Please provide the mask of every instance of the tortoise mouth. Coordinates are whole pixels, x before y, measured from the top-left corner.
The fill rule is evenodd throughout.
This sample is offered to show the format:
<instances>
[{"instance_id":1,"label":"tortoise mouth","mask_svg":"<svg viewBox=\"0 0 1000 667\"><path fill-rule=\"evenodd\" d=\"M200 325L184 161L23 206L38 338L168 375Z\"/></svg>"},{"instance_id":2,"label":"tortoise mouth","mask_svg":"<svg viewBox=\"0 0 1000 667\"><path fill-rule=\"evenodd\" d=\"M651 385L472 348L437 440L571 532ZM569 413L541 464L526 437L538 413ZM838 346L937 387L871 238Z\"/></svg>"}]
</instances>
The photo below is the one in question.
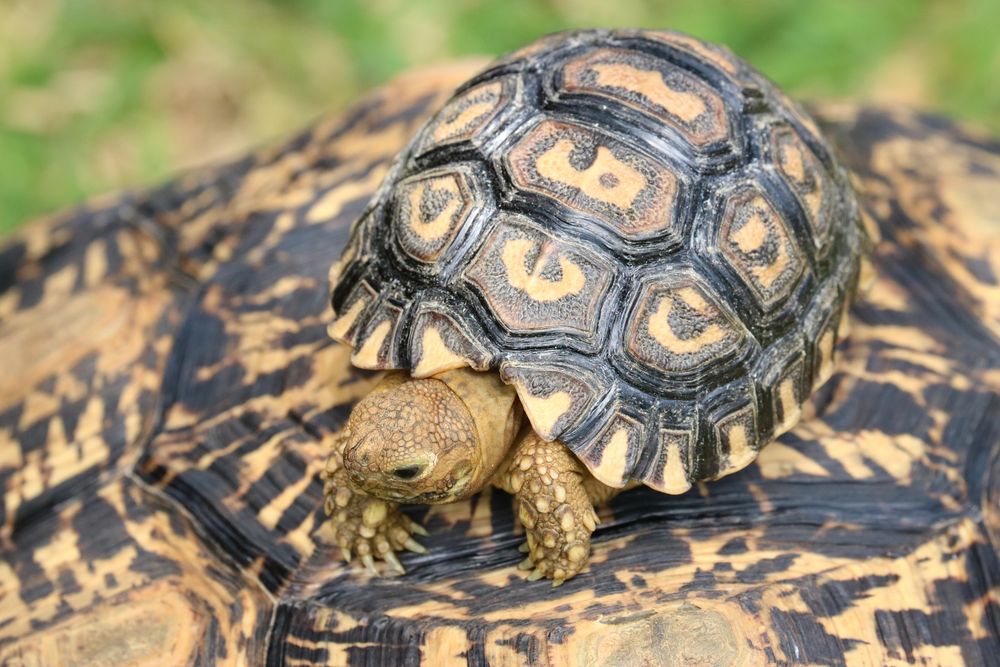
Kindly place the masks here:
<instances>
[{"instance_id":1,"label":"tortoise mouth","mask_svg":"<svg viewBox=\"0 0 1000 667\"><path fill-rule=\"evenodd\" d=\"M426 471L420 475L421 479L406 483L400 475L398 466L389 475L381 475L375 478L369 475L357 475L349 471L349 476L355 485L369 495L384 500L405 504L442 504L459 500L469 495L470 486L474 476L474 468L467 466L459 466L457 470L446 476L431 489L421 490L414 488L414 484L429 476L432 471ZM403 477L410 472L405 470Z\"/></svg>"},{"instance_id":2,"label":"tortoise mouth","mask_svg":"<svg viewBox=\"0 0 1000 667\"><path fill-rule=\"evenodd\" d=\"M455 498L450 491L434 491L417 494L407 493L396 491L392 489L382 488L365 488L364 491L369 495L383 500L390 501L402 504L442 504L452 502Z\"/></svg>"}]
</instances>

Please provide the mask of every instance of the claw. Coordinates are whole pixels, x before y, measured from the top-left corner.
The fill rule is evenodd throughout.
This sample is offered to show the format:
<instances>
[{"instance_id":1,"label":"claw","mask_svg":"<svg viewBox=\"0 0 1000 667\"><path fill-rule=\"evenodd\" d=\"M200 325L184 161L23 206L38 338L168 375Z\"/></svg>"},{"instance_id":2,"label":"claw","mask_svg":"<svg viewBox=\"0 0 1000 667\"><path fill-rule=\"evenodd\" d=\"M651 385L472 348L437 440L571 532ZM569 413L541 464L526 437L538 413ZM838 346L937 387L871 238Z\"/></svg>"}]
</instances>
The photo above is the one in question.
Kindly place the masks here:
<instances>
[{"instance_id":1,"label":"claw","mask_svg":"<svg viewBox=\"0 0 1000 667\"><path fill-rule=\"evenodd\" d=\"M526 570L534 568L534 563L533 559L529 556L519 563L517 567L521 570Z\"/></svg>"},{"instance_id":2,"label":"claw","mask_svg":"<svg viewBox=\"0 0 1000 667\"><path fill-rule=\"evenodd\" d=\"M530 549L530 547L527 542L523 542L525 543L520 544L518 548L518 550L522 553L529 553Z\"/></svg>"},{"instance_id":3,"label":"claw","mask_svg":"<svg viewBox=\"0 0 1000 667\"><path fill-rule=\"evenodd\" d=\"M417 542L411 537L407 539L404 545L405 548L413 552L420 554L427 554L427 548Z\"/></svg>"},{"instance_id":4,"label":"claw","mask_svg":"<svg viewBox=\"0 0 1000 667\"><path fill-rule=\"evenodd\" d=\"M405 574L405 569L399 560L393 552L390 551L385 554L384 559L390 566L396 570L401 574Z\"/></svg>"},{"instance_id":5,"label":"claw","mask_svg":"<svg viewBox=\"0 0 1000 667\"><path fill-rule=\"evenodd\" d=\"M409 524L409 528L410 532L425 537L429 536L429 532L420 524L410 519Z\"/></svg>"},{"instance_id":6,"label":"claw","mask_svg":"<svg viewBox=\"0 0 1000 667\"><path fill-rule=\"evenodd\" d=\"M352 553L350 549L342 546L341 550L341 554L342 558L345 562L350 563L352 559Z\"/></svg>"},{"instance_id":7,"label":"claw","mask_svg":"<svg viewBox=\"0 0 1000 667\"><path fill-rule=\"evenodd\" d=\"M535 581L542 578L544 576L540 568L537 568L527 576L527 581Z\"/></svg>"},{"instance_id":8,"label":"claw","mask_svg":"<svg viewBox=\"0 0 1000 667\"><path fill-rule=\"evenodd\" d=\"M561 578L557 578L552 580L552 587L555 588L561 586L565 581L565 579Z\"/></svg>"},{"instance_id":9,"label":"claw","mask_svg":"<svg viewBox=\"0 0 1000 667\"><path fill-rule=\"evenodd\" d=\"M362 555L361 560L367 570L369 570L372 574L377 575L379 574L377 568L376 570L374 559L370 554L367 554L363 556Z\"/></svg>"}]
</instances>

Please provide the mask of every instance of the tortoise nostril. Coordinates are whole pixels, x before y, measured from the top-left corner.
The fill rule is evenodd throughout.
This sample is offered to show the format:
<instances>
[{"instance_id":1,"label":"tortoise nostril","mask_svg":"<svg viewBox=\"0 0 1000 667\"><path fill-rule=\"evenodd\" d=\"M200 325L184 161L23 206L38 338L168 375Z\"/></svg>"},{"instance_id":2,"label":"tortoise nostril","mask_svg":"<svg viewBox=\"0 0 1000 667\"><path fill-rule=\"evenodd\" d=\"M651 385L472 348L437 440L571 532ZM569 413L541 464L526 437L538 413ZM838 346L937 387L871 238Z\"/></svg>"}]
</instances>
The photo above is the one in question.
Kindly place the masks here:
<instances>
[{"instance_id":1,"label":"tortoise nostril","mask_svg":"<svg viewBox=\"0 0 1000 667\"><path fill-rule=\"evenodd\" d=\"M400 479L405 480L411 480L418 476L422 472L423 467L415 464L413 465L402 466L391 471L391 474Z\"/></svg>"}]
</instances>

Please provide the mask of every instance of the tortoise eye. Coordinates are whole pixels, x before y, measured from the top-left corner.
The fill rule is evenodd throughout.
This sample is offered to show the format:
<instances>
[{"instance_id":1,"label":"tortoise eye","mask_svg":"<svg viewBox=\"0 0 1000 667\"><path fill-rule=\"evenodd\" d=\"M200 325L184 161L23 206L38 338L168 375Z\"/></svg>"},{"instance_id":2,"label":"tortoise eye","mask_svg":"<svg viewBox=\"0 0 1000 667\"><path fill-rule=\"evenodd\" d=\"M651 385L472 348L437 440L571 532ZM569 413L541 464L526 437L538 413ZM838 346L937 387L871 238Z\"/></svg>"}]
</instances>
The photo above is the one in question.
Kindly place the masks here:
<instances>
[{"instance_id":1,"label":"tortoise eye","mask_svg":"<svg viewBox=\"0 0 1000 667\"><path fill-rule=\"evenodd\" d=\"M390 472L391 474L400 479L405 480L411 480L418 476L422 471L423 467L419 465L410 465L397 468Z\"/></svg>"}]
</instances>

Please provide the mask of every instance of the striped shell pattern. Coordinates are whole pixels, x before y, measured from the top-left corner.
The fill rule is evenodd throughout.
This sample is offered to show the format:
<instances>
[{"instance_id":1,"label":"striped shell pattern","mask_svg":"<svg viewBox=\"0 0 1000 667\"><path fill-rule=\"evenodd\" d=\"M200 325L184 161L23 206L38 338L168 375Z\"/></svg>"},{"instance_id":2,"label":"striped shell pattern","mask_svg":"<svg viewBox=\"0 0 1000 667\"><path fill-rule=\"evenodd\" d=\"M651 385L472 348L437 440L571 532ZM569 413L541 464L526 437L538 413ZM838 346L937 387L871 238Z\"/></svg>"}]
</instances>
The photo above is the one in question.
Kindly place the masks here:
<instances>
[{"instance_id":1,"label":"striped shell pattern","mask_svg":"<svg viewBox=\"0 0 1000 667\"><path fill-rule=\"evenodd\" d=\"M854 193L812 120L755 70L723 48L674 32L586 31L550 36L499 60L464 85L416 136L398 159L332 270L333 337L354 346L353 364L366 369L406 369L419 378L460 366L496 370L515 388L533 428L544 438L562 440L601 481L618 487L633 479L666 493L682 493L696 481L721 477L750 464L761 447L795 423L810 392L830 375L838 331L856 289L861 255L867 243Z\"/></svg>"}]
</instances>

